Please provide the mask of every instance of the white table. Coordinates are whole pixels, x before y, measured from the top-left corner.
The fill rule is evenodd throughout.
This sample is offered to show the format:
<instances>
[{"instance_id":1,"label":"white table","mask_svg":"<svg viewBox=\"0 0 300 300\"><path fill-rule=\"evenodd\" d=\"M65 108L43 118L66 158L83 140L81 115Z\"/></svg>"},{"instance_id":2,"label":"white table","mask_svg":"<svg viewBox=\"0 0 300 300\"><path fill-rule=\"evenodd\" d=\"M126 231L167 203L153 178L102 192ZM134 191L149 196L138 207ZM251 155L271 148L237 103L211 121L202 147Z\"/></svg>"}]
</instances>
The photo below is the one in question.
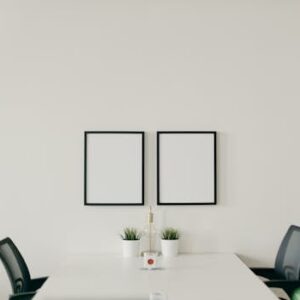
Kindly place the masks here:
<instances>
[{"instance_id":1,"label":"white table","mask_svg":"<svg viewBox=\"0 0 300 300\"><path fill-rule=\"evenodd\" d=\"M39 300L136 300L147 300L151 292L163 291L167 294L168 300L278 300L276 296L244 265L235 254L199 254L195 255L182 255L171 259L161 258L161 270L150 271L141 269L142 265L142 258L129 259L111 255L94 255L76 256L69 258L59 271L50 277L34 299Z\"/></svg>"}]
</instances>

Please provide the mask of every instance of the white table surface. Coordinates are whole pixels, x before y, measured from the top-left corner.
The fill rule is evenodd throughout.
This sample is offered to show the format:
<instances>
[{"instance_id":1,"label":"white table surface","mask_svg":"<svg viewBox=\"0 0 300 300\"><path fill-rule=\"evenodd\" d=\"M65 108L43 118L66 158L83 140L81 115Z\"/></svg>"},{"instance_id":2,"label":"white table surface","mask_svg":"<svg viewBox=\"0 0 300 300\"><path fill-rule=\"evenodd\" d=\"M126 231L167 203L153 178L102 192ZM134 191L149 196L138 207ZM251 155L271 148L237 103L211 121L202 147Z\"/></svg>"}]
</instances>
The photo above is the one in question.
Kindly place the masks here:
<instances>
[{"instance_id":1,"label":"white table surface","mask_svg":"<svg viewBox=\"0 0 300 300\"><path fill-rule=\"evenodd\" d=\"M150 271L142 269L142 258L125 258L115 255L81 255L70 257L57 272L50 277L34 299L39 300L142 300L148 299L151 292L163 291L166 295L168 300L242 300L278 300L276 296L245 266L235 254L196 254L194 255L181 255L173 259L160 258L161 270Z\"/></svg>"}]
</instances>

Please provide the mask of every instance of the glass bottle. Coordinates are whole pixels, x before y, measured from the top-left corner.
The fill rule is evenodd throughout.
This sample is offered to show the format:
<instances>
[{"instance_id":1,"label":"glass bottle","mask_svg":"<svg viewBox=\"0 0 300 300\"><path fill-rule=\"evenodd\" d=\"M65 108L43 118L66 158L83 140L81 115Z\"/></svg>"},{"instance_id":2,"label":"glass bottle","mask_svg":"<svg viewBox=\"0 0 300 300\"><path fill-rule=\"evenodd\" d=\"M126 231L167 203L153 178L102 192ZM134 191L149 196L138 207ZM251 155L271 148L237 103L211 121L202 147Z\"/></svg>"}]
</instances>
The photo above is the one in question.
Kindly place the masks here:
<instances>
[{"instance_id":1,"label":"glass bottle","mask_svg":"<svg viewBox=\"0 0 300 300\"><path fill-rule=\"evenodd\" d=\"M147 222L145 226L143 232L144 243L145 251L144 249L143 253L147 252L154 253L158 252L157 251L157 232L156 228L154 224L154 213L152 212L152 208L150 205L149 210L149 211L147 215Z\"/></svg>"}]
</instances>

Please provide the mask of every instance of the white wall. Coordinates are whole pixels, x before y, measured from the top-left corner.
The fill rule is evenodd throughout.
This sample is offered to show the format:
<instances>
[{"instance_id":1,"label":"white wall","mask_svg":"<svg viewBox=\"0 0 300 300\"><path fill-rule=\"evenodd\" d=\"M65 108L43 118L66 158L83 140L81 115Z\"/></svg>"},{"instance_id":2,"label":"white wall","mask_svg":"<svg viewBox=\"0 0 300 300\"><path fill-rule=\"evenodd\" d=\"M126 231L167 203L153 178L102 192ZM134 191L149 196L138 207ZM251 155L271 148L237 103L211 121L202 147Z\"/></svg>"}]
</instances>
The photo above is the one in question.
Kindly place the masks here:
<instances>
[{"instance_id":1,"label":"white wall","mask_svg":"<svg viewBox=\"0 0 300 300\"><path fill-rule=\"evenodd\" d=\"M21 1L0 1L0 237L11 236L18 244L29 263L34 275L50 274L67 251L119 251L118 231L125 225L142 226L145 219L146 207L83 207L83 130L143 130L147 131L146 166L146 203L155 203L155 130L218 130L218 205L203 207L162 207L157 210L159 224L173 225L181 229L184 236L182 251L235 251L248 263L268 265L272 263L279 243L288 225L292 223L299 224L300 195L299 184L300 159L299 122L300 19L299 15L300 1L225 1L209 0L197 1L83 1Z\"/></svg>"}]
</instances>

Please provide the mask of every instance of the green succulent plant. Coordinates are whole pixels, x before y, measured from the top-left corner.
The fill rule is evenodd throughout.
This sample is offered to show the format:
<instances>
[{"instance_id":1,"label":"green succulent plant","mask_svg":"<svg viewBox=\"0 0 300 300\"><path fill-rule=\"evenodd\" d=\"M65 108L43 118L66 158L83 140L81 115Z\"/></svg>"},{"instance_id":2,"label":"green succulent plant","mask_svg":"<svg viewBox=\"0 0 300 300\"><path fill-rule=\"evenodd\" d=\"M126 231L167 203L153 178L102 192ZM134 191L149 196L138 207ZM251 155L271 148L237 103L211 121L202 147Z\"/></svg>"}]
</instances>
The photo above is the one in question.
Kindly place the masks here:
<instances>
[{"instance_id":1,"label":"green succulent plant","mask_svg":"<svg viewBox=\"0 0 300 300\"><path fill-rule=\"evenodd\" d=\"M170 227L168 228L164 228L166 229L162 230L161 235L161 239L166 240L178 240L180 236L180 234L178 230Z\"/></svg>"},{"instance_id":2,"label":"green succulent plant","mask_svg":"<svg viewBox=\"0 0 300 300\"><path fill-rule=\"evenodd\" d=\"M135 228L126 227L125 229L124 227L123 233L120 235L123 240L140 240L141 236L140 232Z\"/></svg>"}]
</instances>

